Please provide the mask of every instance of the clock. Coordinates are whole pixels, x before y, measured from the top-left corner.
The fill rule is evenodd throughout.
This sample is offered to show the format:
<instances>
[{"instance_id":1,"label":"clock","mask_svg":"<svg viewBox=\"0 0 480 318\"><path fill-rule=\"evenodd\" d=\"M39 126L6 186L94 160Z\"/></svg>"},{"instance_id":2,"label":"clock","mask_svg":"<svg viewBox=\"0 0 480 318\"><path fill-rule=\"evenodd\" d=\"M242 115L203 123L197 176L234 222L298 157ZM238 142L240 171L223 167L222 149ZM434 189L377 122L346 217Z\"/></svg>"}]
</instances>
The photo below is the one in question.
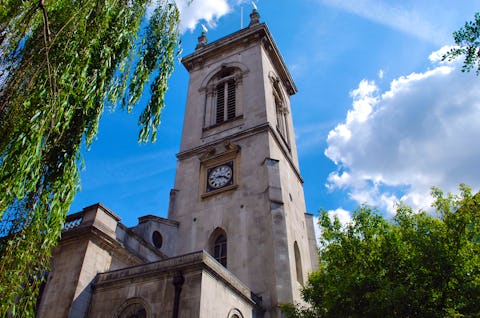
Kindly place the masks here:
<instances>
[{"instance_id":1,"label":"clock","mask_svg":"<svg viewBox=\"0 0 480 318\"><path fill-rule=\"evenodd\" d=\"M233 185L233 163L232 161L207 169L207 191L211 191L222 188L229 185Z\"/></svg>"}]
</instances>

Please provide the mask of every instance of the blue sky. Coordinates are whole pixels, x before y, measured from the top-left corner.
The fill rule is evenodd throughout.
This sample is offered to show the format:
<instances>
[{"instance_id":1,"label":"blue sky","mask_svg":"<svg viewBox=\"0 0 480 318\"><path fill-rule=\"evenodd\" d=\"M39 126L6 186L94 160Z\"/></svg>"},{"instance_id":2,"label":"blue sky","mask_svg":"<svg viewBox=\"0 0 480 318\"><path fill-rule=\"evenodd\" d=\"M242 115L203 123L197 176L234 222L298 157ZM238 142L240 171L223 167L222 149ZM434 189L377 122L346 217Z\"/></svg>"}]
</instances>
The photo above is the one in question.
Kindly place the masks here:
<instances>
[{"instance_id":1,"label":"blue sky","mask_svg":"<svg viewBox=\"0 0 480 318\"><path fill-rule=\"evenodd\" d=\"M447 1L407 0L401 1L339 0L268 1L258 0L257 4L262 22L266 22L300 91L291 100L296 138L308 212L315 213L322 207L348 221L349 212L362 203L378 206L387 216L394 214L394 203L401 200L417 209L428 209L431 203L429 193L432 185L454 193L460 183L467 183L477 192L480 188L480 77L459 72L461 61L443 64L438 58L446 46L453 44L452 33L474 17L474 13L480 10L480 1ZM100 201L121 217L126 226L134 226L139 216L151 214L167 217L169 191L173 187L177 153L179 148L189 73L178 63L171 79L156 143L139 145L137 121L139 110L130 115L120 111L104 113L100 125L98 138L84 155L85 168L81 175L81 190L76 196L70 212L76 212L89 205ZM252 6L250 1L196 0L189 6L178 0L182 15L182 45L185 56L193 51L203 23L209 28L208 39L212 41L240 29L243 6L243 26L247 25Z\"/></svg>"}]
</instances>

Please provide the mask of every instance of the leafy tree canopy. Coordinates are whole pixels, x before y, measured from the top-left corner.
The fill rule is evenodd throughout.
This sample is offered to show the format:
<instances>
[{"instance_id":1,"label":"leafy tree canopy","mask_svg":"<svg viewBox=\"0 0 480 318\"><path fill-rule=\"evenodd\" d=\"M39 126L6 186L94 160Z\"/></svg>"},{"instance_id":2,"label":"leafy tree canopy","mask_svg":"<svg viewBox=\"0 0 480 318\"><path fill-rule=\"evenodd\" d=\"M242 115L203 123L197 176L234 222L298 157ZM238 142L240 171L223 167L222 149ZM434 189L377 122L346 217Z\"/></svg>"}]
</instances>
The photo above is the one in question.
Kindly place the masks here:
<instances>
[{"instance_id":1,"label":"leafy tree canopy","mask_svg":"<svg viewBox=\"0 0 480 318\"><path fill-rule=\"evenodd\" d=\"M438 189L433 189L432 194L435 200L436 217L423 212L414 213L410 207L398 205L396 217L391 221L386 220L374 209L364 206L357 209L354 213L352 222L347 225L341 225L338 219L331 220L325 210L320 213L320 226L323 233L319 250L319 270L310 275L308 283L302 292L303 298L311 307L295 306L291 304L283 305L282 309L288 318L297 317L480 317L480 194L472 196L470 188L462 185L460 195L444 194Z\"/></svg>"},{"instance_id":2,"label":"leafy tree canopy","mask_svg":"<svg viewBox=\"0 0 480 318\"><path fill-rule=\"evenodd\" d=\"M443 60L453 61L460 56L465 56L464 63L462 67L462 72L468 72L475 69L476 75L480 75L480 13L477 12L474 17L474 21L470 21L466 22L464 27L453 33L454 40L457 46L453 48L443 56Z\"/></svg>"},{"instance_id":3,"label":"leafy tree canopy","mask_svg":"<svg viewBox=\"0 0 480 318\"><path fill-rule=\"evenodd\" d=\"M4 237L0 242L0 316L6 316L8 312L14 316L32 316L41 273L48 264L51 250L60 235L62 225L79 183L80 146L85 141L88 146L95 137L100 117L106 104L114 108L117 104L129 111L137 104L146 84L150 84L151 97L139 118L140 141L155 140L168 79L172 71L177 50L179 13L173 1L158 0L153 7L147 0L0 0L0 236ZM155 9L147 13L146 7Z\"/></svg>"}]
</instances>

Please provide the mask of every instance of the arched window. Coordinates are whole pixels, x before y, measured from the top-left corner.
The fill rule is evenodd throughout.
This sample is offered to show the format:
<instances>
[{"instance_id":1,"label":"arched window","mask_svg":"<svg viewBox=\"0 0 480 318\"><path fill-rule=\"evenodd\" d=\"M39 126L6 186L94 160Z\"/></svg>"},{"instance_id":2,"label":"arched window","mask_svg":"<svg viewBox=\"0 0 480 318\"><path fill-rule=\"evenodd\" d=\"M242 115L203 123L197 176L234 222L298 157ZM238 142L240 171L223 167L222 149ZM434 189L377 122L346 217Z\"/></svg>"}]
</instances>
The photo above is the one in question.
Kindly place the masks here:
<instances>
[{"instance_id":1,"label":"arched window","mask_svg":"<svg viewBox=\"0 0 480 318\"><path fill-rule=\"evenodd\" d=\"M288 122L288 109L284 101L283 95L280 88L278 79L273 81L273 92L275 104L276 116L276 126L277 130L283 139L288 148L289 147L290 139L289 141Z\"/></svg>"},{"instance_id":2,"label":"arched window","mask_svg":"<svg viewBox=\"0 0 480 318\"><path fill-rule=\"evenodd\" d=\"M229 67L225 66L208 80L208 84L206 86L206 103L204 128L224 123L233 120L241 115L240 100L241 96L240 91L242 75L243 74L240 68L236 67Z\"/></svg>"},{"instance_id":3,"label":"arched window","mask_svg":"<svg viewBox=\"0 0 480 318\"><path fill-rule=\"evenodd\" d=\"M294 245L294 251L295 261L296 271L297 281L303 286L304 284L303 279L303 275L301 258L297 242L295 240Z\"/></svg>"},{"instance_id":4,"label":"arched window","mask_svg":"<svg viewBox=\"0 0 480 318\"><path fill-rule=\"evenodd\" d=\"M227 268L227 236L225 231L221 228L216 228L211 235L209 241L209 248L212 256L221 264Z\"/></svg>"},{"instance_id":5,"label":"arched window","mask_svg":"<svg viewBox=\"0 0 480 318\"><path fill-rule=\"evenodd\" d=\"M235 309L231 309L228 315L228 318L243 318L243 315L242 314L238 309L234 308Z\"/></svg>"},{"instance_id":6,"label":"arched window","mask_svg":"<svg viewBox=\"0 0 480 318\"><path fill-rule=\"evenodd\" d=\"M143 302L140 298L131 298L123 303L120 307L118 313L115 317L122 318L147 318L148 316L147 311Z\"/></svg>"},{"instance_id":7,"label":"arched window","mask_svg":"<svg viewBox=\"0 0 480 318\"><path fill-rule=\"evenodd\" d=\"M221 234L217 238L214 243L214 258L221 264L226 267L227 265L227 240L225 235Z\"/></svg>"}]
</instances>

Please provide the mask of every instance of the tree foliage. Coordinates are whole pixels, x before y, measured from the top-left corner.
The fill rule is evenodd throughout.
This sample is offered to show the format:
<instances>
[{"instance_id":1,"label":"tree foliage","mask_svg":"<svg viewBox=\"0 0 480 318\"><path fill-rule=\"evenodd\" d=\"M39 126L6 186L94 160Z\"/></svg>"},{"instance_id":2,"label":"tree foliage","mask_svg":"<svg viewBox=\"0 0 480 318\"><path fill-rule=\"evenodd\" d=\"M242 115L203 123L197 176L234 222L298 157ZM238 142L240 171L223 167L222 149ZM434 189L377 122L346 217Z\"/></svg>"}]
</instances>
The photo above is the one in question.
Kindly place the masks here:
<instances>
[{"instance_id":1,"label":"tree foliage","mask_svg":"<svg viewBox=\"0 0 480 318\"><path fill-rule=\"evenodd\" d=\"M467 21L464 27L453 33L454 40L457 46L453 48L443 56L443 60L453 61L460 56L464 56L464 63L462 67L462 72L468 72L475 69L476 75L480 75L480 13L477 12L474 17L474 21Z\"/></svg>"},{"instance_id":2,"label":"tree foliage","mask_svg":"<svg viewBox=\"0 0 480 318\"><path fill-rule=\"evenodd\" d=\"M139 141L155 140L168 79L172 71L177 50L179 13L173 1L158 0L153 7L147 0L0 0L0 236L4 236L0 243L0 317L10 312L14 316L32 316L41 273L48 266L51 250L61 233L62 225L79 183L80 146L84 142L89 146L96 134L99 121L105 105L114 107L118 104L129 112L138 103L146 84L150 83L151 96L139 119Z\"/></svg>"},{"instance_id":3,"label":"tree foliage","mask_svg":"<svg viewBox=\"0 0 480 318\"><path fill-rule=\"evenodd\" d=\"M352 223L342 226L338 220L331 221L326 211L321 212L319 222L323 234L319 251L319 270L310 275L308 283L301 293L310 308L285 304L282 309L288 318L297 317L480 317L480 195L472 196L471 191L467 186L461 185L461 195L444 194L438 189L433 189L434 205L437 215L433 216L424 212L414 213L411 208L402 205L398 206L397 213L392 221L387 221L374 209L364 206L357 209L354 213Z\"/></svg>"}]
</instances>

